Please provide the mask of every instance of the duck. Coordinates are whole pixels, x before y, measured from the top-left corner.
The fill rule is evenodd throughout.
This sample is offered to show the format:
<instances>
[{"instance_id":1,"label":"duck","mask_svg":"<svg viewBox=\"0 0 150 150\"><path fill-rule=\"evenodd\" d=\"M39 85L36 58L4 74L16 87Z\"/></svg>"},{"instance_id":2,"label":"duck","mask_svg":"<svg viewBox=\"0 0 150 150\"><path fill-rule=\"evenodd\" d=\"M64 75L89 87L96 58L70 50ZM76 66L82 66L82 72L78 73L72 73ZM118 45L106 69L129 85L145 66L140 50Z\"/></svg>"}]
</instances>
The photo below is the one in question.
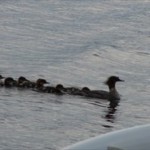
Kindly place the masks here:
<instances>
[{"instance_id":1,"label":"duck","mask_svg":"<svg viewBox=\"0 0 150 150\"><path fill-rule=\"evenodd\" d=\"M6 87L13 87L17 85L17 81L15 80L11 77L7 77L6 79L5 77L4 84L2 84Z\"/></svg>"},{"instance_id":2,"label":"duck","mask_svg":"<svg viewBox=\"0 0 150 150\"><path fill-rule=\"evenodd\" d=\"M48 93L50 93L58 95L62 95L64 93L56 86L57 87L51 86L45 86L42 91Z\"/></svg>"},{"instance_id":3,"label":"duck","mask_svg":"<svg viewBox=\"0 0 150 150\"><path fill-rule=\"evenodd\" d=\"M60 90L62 93L72 95L82 95L82 93L81 89L80 89L76 87L65 87L61 84L57 84L56 87L56 89Z\"/></svg>"},{"instance_id":4,"label":"duck","mask_svg":"<svg viewBox=\"0 0 150 150\"><path fill-rule=\"evenodd\" d=\"M108 86L109 90L110 91L98 90L91 90L87 87L83 87L82 90L84 96L93 98L106 99L112 103L113 105L113 103L117 103L120 99L120 96L117 90L116 89L116 83L119 82L123 82L125 81L121 79L117 76L111 76L103 83Z\"/></svg>"},{"instance_id":5,"label":"duck","mask_svg":"<svg viewBox=\"0 0 150 150\"><path fill-rule=\"evenodd\" d=\"M50 83L45 80L47 79L40 78L38 79L37 79L35 83L33 81L32 85L33 84L32 86L36 88L38 90L42 91L44 88L44 84L48 84Z\"/></svg>"},{"instance_id":6,"label":"duck","mask_svg":"<svg viewBox=\"0 0 150 150\"><path fill-rule=\"evenodd\" d=\"M26 83L29 83L29 79L28 81L24 76L20 76L17 81L17 87L28 87L30 86Z\"/></svg>"},{"instance_id":7,"label":"duck","mask_svg":"<svg viewBox=\"0 0 150 150\"><path fill-rule=\"evenodd\" d=\"M67 90L66 90L62 84L57 84L56 87L56 89L60 90L62 93L66 93Z\"/></svg>"}]
</instances>

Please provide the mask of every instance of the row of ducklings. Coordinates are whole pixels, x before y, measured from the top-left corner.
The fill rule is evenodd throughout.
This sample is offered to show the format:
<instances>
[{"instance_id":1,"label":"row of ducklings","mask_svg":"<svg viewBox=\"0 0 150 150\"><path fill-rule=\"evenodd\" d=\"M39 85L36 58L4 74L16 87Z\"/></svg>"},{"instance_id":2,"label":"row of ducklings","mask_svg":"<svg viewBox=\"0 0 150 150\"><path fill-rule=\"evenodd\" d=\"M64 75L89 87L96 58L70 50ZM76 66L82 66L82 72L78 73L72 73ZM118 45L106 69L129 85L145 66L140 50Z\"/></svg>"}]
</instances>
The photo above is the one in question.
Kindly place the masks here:
<instances>
[{"instance_id":1,"label":"row of ducklings","mask_svg":"<svg viewBox=\"0 0 150 150\"><path fill-rule=\"evenodd\" d=\"M26 88L30 88L40 92L51 93L60 94L64 94L81 95L85 95L89 90L90 92L90 89L86 87L84 87L80 89L81 88L71 87L65 87L61 84L57 84L56 86L45 86L45 85L50 83L45 79L40 78L35 81L36 82L31 81L26 78L22 76L21 76L17 79L15 80L14 78L10 77L3 77L1 74L0 76L0 86L3 87L3 86L6 87L13 87Z\"/></svg>"},{"instance_id":2,"label":"row of ducklings","mask_svg":"<svg viewBox=\"0 0 150 150\"><path fill-rule=\"evenodd\" d=\"M35 89L39 91L43 91L43 93L45 89L46 91L46 87L43 85L50 83L48 82L44 79L40 78L35 81L31 81L26 78L22 76L21 76L17 79L15 80L14 78L10 77L3 77L1 74L0 76L0 86L3 87L3 86L6 87L15 87L26 88L30 88ZM56 89L54 86L53 89ZM51 86L46 86L49 87Z\"/></svg>"},{"instance_id":3,"label":"row of ducklings","mask_svg":"<svg viewBox=\"0 0 150 150\"><path fill-rule=\"evenodd\" d=\"M6 77L6 78L0 75L0 84L1 86L10 87L30 88L31 88L39 92L51 93L58 94L65 94L76 95L96 98L105 99L109 99L112 89L114 90L115 88L115 83L118 81L124 81L118 78L120 77L113 76L109 77L106 81L105 84L108 85L109 89L109 91L97 90L91 90L87 87L80 88L72 87L65 87L61 84L57 84L56 86L44 86L49 83L44 79L40 78L38 79L34 82L29 80L22 76L20 77L16 80L11 77ZM116 90L115 90L112 96L116 99L120 99L118 94Z\"/></svg>"}]
</instances>

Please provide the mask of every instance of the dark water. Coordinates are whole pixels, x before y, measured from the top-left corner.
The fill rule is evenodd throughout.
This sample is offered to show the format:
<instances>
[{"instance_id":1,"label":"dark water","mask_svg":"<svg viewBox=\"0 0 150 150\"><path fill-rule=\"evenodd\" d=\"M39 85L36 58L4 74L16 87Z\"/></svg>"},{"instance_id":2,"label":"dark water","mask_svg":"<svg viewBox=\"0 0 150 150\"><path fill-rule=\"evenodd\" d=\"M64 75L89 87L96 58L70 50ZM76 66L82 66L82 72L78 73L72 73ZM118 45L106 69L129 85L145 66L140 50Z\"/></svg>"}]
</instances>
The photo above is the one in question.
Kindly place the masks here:
<instances>
[{"instance_id":1,"label":"dark water","mask_svg":"<svg viewBox=\"0 0 150 150\"><path fill-rule=\"evenodd\" d=\"M0 74L16 78L22 75L31 80L35 80L40 77L45 78L52 84L62 83L66 86L87 86L93 89L107 89L103 83L106 78L111 75L116 75L125 80L125 83L121 83L117 85L117 89L122 96L122 99L115 112L111 112L108 108L108 102L96 99L88 99L77 96L68 96L70 95L61 96L39 93L29 90L12 89L2 88L0 90L0 149L9 149L14 150L19 149L26 150L30 149L35 150L51 150L60 149L75 142L104 133L137 125L149 123L150 103L149 104L150 74L149 66L150 62L150 1L145 1L97 0L89 0L85 1L81 0L40 0L19 0L0 0Z\"/></svg>"}]
</instances>

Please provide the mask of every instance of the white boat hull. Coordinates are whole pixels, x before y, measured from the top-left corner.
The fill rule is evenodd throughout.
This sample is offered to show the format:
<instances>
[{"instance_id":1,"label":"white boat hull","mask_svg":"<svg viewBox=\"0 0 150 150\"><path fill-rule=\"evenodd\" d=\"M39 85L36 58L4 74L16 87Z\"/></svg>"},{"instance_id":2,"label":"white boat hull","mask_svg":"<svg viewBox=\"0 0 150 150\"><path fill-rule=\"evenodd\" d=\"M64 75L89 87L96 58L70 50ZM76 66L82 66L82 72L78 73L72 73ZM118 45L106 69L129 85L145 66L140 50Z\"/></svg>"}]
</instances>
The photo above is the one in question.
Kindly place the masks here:
<instances>
[{"instance_id":1,"label":"white boat hull","mask_svg":"<svg viewBox=\"0 0 150 150\"><path fill-rule=\"evenodd\" d=\"M113 132L102 135L86 140L65 148L64 150L150 150L150 125L144 125L142 126L138 126Z\"/></svg>"}]
</instances>

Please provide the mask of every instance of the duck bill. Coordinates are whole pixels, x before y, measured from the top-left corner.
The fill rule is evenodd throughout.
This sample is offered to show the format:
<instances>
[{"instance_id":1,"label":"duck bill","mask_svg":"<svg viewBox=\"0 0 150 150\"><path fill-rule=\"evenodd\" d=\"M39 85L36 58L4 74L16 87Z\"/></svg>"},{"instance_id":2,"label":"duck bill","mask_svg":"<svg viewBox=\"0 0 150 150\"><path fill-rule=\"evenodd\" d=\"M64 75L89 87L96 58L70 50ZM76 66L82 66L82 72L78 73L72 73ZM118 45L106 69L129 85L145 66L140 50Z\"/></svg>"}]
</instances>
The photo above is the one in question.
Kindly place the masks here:
<instances>
[{"instance_id":1,"label":"duck bill","mask_svg":"<svg viewBox=\"0 0 150 150\"><path fill-rule=\"evenodd\" d=\"M120 79L119 78L119 82L124 82L124 80Z\"/></svg>"}]
</instances>

